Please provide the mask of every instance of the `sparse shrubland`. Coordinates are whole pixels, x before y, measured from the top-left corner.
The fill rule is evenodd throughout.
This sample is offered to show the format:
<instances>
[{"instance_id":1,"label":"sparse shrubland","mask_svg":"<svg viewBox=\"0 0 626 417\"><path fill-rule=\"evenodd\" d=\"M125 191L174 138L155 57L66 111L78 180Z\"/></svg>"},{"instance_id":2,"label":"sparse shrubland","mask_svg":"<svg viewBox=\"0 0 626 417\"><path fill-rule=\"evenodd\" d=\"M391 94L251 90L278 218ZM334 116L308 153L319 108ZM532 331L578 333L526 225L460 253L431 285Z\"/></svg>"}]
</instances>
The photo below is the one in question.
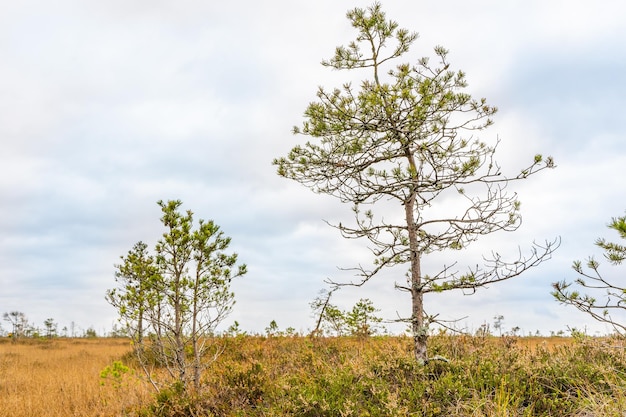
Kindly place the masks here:
<instances>
[{"instance_id":1,"label":"sparse shrubland","mask_svg":"<svg viewBox=\"0 0 626 417\"><path fill-rule=\"evenodd\" d=\"M222 350L216 361L212 355L202 378L202 389L195 393L182 395L181 386L173 385L154 394L142 380L128 340L118 339L75 340L71 339L37 340L9 343L6 338L0 344L0 416L239 416L598 416L615 416L626 411L626 357L623 340L580 336L556 338L479 337L438 335L431 338L431 352L447 357L450 362L434 361L422 367L413 359L411 338L391 336L365 338L351 337L330 338L241 336L219 338L214 341Z\"/></svg>"}]
</instances>

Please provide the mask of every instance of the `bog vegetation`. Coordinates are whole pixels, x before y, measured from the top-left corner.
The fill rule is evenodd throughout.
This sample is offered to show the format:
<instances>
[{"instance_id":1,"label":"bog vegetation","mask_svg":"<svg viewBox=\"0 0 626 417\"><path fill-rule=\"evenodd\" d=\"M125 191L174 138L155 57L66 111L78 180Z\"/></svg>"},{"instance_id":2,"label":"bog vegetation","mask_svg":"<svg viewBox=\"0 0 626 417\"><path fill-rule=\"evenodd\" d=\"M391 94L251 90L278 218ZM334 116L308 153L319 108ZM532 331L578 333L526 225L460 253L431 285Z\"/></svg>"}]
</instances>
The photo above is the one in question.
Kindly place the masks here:
<instances>
[{"instance_id":1,"label":"bog vegetation","mask_svg":"<svg viewBox=\"0 0 626 417\"><path fill-rule=\"evenodd\" d=\"M412 355L412 339L401 336L350 337L266 336L233 335L216 338L211 344L221 353L216 357L208 351L201 381L203 389L194 395L181 395L181 385L174 384L156 393L152 391L127 339L23 339L17 342L0 338L0 416L22 417L33 416L387 416L618 416L626 409L626 356L622 339L594 338L575 333L572 337L539 338L504 336L454 336L442 334L431 337L431 350L448 358L449 362L437 361L418 366Z\"/></svg>"},{"instance_id":2,"label":"bog vegetation","mask_svg":"<svg viewBox=\"0 0 626 417\"><path fill-rule=\"evenodd\" d=\"M335 225L345 238L365 238L372 245L373 267L355 266L357 287L371 279L383 268L399 266L406 272L406 281L393 285L411 295L411 316L399 319L407 323L411 336L378 335L382 321L370 299L362 299L350 310L342 310L331 302L331 295L345 284L335 283L310 304L317 322L310 335L298 335L293 328L282 332L273 320L263 336L242 333L237 322L221 335L215 331L235 305L230 280L246 275L247 269L229 249L230 240L212 220L195 222L192 211L180 211L181 201L159 201L165 231L152 250L139 240L115 268L116 287L106 292L106 299L118 310L124 338L96 339L94 329L86 330L84 339L59 338L57 325L52 318L45 320L45 333L33 327L19 310L3 313L12 336L0 340L0 416L332 416L617 416L626 412L626 343L624 339L624 285L603 278L597 260L573 264L579 279L554 283L554 298L614 327L616 336L595 338L573 331L571 337L541 339L500 333L503 316L495 316L498 337L485 328L473 336L442 331L433 335L437 315L425 314L423 295L464 289L472 293L486 285L513 278L549 259L559 244L558 240L531 247L529 253L508 261L496 253L482 266L459 272L454 261L429 274L422 270L421 258L435 251L460 250L484 234L518 229L520 221L518 195L505 192L508 184L554 167L554 160L537 155L521 171L505 176L493 156L499 142L489 146L471 135L491 125L496 108L461 91L466 87L464 72L450 70L445 48L435 48L438 64L431 65L427 58L385 69L385 64L405 54L417 36L386 19L378 3L366 10L356 8L347 14L359 36L346 47L339 47L327 66L342 70L370 69L372 78L355 91L350 83L330 92L320 88L317 101L306 109L304 126L294 130L319 141L294 147L288 156L274 160L279 174L353 205L355 225ZM601 239L596 242L612 265L626 260L626 246ZM455 194L463 204L459 213L440 213L435 204ZM626 240L626 217L619 217L610 224ZM381 208L395 222L362 206Z\"/></svg>"}]
</instances>

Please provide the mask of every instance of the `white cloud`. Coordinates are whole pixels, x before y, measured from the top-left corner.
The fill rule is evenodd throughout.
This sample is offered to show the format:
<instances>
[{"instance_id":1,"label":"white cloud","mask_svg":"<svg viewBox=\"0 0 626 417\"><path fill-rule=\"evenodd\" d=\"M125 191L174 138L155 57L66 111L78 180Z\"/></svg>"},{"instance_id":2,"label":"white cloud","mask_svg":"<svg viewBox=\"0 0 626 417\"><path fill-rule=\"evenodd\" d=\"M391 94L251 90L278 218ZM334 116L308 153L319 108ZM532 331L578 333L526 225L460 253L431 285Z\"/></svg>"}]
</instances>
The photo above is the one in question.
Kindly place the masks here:
<instances>
[{"instance_id":1,"label":"white cloud","mask_svg":"<svg viewBox=\"0 0 626 417\"><path fill-rule=\"evenodd\" d=\"M21 310L38 323L51 316L66 326L74 319L81 326L110 327L114 313L103 300L104 291L113 284L113 265L138 239L153 243L161 233L156 200L180 198L199 218L214 219L233 240L232 247L248 265L251 273L235 285L239 302L233 317L252 330L261 331L270 321L304 330L311 325L308 306L327 277L350 279L352 273L336 269L368 261L366 242L343 240L321 220L350 221L350 207L278 177L270 161L307 139L290 134L319 85L331 88L360 77L322 67L318 63L354 36L344 14L351 5L328 1L305 3L273 0L269 2L115 1L89 3L67 0L53 3L30 1L3 4L0 43L0 183L0 310ZM503 138L499 158L504 168L518 169L537 152L553 155L559 168L515 185L523 204L524 223L518 232L482 240L459 261L470 262L493 247L526 247L532 240L562 236L563 244L553 261L524 277L469 297L433 295L429 311L439 310L449 318L469 317L466 325L473 328L501 313L508 324L530 330L541 322L541 331L558 330L571 322L569 310L549 300L550 281L568 276L571 260L585 257L611 216L622 215L626 202L619 193L625 152L618 110L624 105L623 60L615 48L626 38L621 19L625 8L618 2L481 2L394 2L383 7L402 26L420 32L414 56L430 55L434 45L448 46L454 68L466 70L472 93L501 108L494 127L480 134L486 141ZM393 290L393 282L404 279L402 267L373 280L361 290L345 291L338 299L345 309L362 297L371 297L389 319L409 310L408 296Z\"/></svg>"}]
</instances>

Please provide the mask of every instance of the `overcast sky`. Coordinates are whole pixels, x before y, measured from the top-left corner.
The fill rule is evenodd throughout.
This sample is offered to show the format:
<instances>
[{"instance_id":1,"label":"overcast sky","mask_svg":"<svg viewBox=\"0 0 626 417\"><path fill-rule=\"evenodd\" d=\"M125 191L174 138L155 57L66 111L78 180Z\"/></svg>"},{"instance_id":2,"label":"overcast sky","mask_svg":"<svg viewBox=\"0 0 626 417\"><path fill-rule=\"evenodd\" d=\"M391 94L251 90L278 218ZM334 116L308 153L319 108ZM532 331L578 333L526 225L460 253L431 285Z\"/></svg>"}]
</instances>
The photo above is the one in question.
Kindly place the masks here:
<instances>
[{"instance_id":1,"label":"overcast sky","mask_svg":"<svg viewBox=\"0 0 626 417\"><path fill-rule=\"evenodd\" d=\"M318 63L332 55L335 47L353 40L353 31L344 15L348 9L372 4L364 1L170 1L0 0L0 312L21 310L39 327L50 316L63 327L110 329L117 315L104 299L105 290L114 286L114 265L139 239L153 245L162 232L157 200L179 199L200 218L213 219L232 240L231 247L248 266L249 273L234 284L237 303L225 326L237 320L244 330L262 332L270 321L305 332L314 325L309 306L327 279L350 280L350 273L337 269L368 261L367 242L347 241L323 222L350 219L350 207L277 176L271 162L308 138L290 134L320 85L332 89L355 75L328 70ZM523 225L517 232L500 234L479 241L468 251L444 254L459 257L460 264L474 264L495 248L513 256L533 243L561 237L563 243L552 260L520 277L465 296L461 294L427 295L426 310L445 319L465 318L457 325L472 330L502 314L504 330L519 326L524 333L566 330L568 326L600 333L607 329L570 307L557 304L550 295L552 281L574 278L571 261L601 254L593 245L597 237L617 238L606 226L611 217L625 214L626 127L622 120L626 102L626 6L620 1L413 1L383 1L387 16L420 35L407 61L430 55L437 44L449 48L452 67L467 72L468 92L500 108L493 125L479 136L489 144L501 138L498 158L505 171L517 172L537 153L554 156L558 168L513 185L522 202ZM334 301L347 310L360 298L370 298L387 320L410 312L409 295L393 290L394 281L403 281L404 268L387 272L361 289L345 289ZM425 267L434 270L449 258L425 259ZM604 265L607 276L623 276L623 269Z\"/></svg>"}]
</instances>

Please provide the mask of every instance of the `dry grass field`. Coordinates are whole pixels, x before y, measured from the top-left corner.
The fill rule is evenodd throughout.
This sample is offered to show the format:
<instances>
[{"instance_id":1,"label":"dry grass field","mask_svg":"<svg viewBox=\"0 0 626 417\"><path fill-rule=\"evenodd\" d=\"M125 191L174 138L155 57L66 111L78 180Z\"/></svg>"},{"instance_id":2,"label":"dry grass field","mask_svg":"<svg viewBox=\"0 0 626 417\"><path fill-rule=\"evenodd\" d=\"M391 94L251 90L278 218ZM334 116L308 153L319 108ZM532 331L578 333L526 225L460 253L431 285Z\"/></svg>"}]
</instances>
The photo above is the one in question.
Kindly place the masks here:
<instances>
[{"instance_id":1,"label":"dry grass field","mask_svg":"<svg viewBox=\"0 0 626 417\"><path fill-rule=\"evenodd\" d=\"M25 340L14 344L8 339L0 339L0 417L57 417L80 416L115 416L128 406L150 400L150 393L147 387L137 381L133 383L130 378L122 389L116 389L110 384L100 385L100 372L131 349L128 340L118 339L81 339Z\"/></svg>"},{"instance_id":2,"label":"dry grass field","mask_svg":"<svg viewBox=\"0 0 626 417\"><path fill-rule=\"evenodd\" d=\"M214 340L225 348L222 354L205 372L206 392L199 402L202 416L406 416L566 416L585 417L626 416L626 353L621 341L594 339L520 337L462 337L434 336L431 340L431 354L441 354L450 359L450 363L434 362L424 367L416 366L412 360L410 339L406 337L346 338L266 337L247 336ZM102 380L101 370L119 360L129 361L130 341L123 339L84 339L24 340L14 343L8 339L0 339L0 417L133 416L191 416L175 392L167 391L156 397L151 387L133 375L132 369L119 380Z\"/></svg>"}]
</instances>

